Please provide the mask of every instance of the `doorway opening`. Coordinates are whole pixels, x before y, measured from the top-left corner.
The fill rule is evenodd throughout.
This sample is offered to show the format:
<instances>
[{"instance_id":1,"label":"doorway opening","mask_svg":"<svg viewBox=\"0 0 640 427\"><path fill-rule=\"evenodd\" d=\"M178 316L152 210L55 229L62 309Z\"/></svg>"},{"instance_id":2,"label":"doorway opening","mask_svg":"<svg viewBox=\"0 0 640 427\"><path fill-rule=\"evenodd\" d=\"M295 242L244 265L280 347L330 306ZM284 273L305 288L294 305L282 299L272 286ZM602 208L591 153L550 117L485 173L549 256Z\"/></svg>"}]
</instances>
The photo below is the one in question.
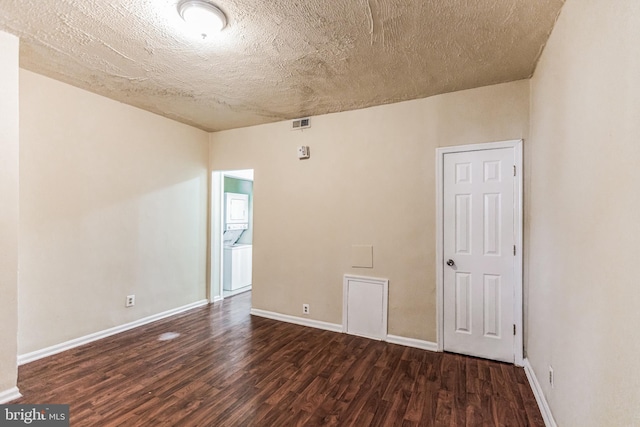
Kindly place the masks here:
<instances>
[{"instance_id":1,"label":"doorway opening","mask_svg":"<svg viewBox=\"0 0 640 427\"><path fill-rule=\"evenodd\" d=\"M211 217L211 276L209 298L212 303L237 294L251 291L252 287L253 220L253 185L254 177L253 168L244 170L218 171L212 172Z\"/></svg>"}]
</instances>

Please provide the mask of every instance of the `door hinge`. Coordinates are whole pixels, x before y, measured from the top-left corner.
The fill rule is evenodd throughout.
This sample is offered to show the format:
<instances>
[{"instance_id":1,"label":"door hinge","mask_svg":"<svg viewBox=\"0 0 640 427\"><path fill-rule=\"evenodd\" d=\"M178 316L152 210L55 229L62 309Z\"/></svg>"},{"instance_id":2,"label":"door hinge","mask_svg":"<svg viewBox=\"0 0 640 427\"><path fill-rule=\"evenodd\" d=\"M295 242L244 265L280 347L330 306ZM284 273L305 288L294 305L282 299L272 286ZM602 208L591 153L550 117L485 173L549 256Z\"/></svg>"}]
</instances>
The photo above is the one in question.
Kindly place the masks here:
<instances>
[{"instance_id":1,"label":"door hinge","mask_svg":"<svg viewBox=\"0 0 640 427\"><path fill-rule=\"evenodd\" d=\"M515 178L516 174L516 169L517 171L516 165L513 165L513 175Z\"/></svg>"},{"instance_id":2,"label":"door hinge","mask_svg":"<svg viewBox=\"0 0 640 427\"><path fill-rule=\"evenodd\" d=\"M516 245L513 245L513 255L516 256Z\"/></svg>"},{"instance_id":3,"label":"door hinge","mask_svg":"<svg viewBox=\"0 0 640 427\"><path fill-rule=\"evenodd\" d=\"M516 335L516 326L517 325L513 324L513 335Z\"/></svg>"}]
</instances>

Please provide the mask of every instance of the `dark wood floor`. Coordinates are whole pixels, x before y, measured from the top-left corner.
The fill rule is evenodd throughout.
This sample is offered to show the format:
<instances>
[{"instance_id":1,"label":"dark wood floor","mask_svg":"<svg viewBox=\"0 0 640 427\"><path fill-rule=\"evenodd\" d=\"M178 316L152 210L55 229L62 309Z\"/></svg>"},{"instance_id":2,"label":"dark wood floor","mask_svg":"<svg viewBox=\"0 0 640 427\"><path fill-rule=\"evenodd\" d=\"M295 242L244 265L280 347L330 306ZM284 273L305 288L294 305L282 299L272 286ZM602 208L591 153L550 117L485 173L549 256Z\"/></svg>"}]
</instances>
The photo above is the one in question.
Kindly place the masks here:
<instances>
[{"instance_id":1,"label":"dark wood floor","mask_svg":"<svg viewBox=\"0 0 640 427\"><path fill-rule=\"evenodd\" d=\"M12 403L70 403L71 426L292 426L296 425L381 426L544 426L543 421L522 369L510 365L457 355L436 353L249 316L250 292L127 332L19 367L18 386L24 397ZM159 335L168 332L180 333L179 337L169 341L158 341Z\"/></svg>"}]
</instances>

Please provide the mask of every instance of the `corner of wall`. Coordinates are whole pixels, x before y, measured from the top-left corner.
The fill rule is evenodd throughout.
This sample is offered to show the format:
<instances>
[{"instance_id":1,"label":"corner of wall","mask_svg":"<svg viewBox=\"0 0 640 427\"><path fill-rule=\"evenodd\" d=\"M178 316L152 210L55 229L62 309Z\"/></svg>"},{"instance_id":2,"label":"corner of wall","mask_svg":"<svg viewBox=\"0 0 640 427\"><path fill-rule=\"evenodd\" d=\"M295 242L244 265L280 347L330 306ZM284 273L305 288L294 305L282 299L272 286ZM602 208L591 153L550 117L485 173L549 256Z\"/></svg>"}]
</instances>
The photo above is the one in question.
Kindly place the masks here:
<instances>
[{"instance_id":1,"label":"corner of wall","mask_svg":"<svg viewBox=\"0 0 640 427\"><path fill-rule=\"evenodd\" d=\"M0 164L0 198L2 205L0 212L0 296L0 347L0 399L7 399L17 393L17 328L18 257L19 155L19 108L18 99L19 41L17 37L0 31L0 92Z\"/></svg>"}]
</instances>

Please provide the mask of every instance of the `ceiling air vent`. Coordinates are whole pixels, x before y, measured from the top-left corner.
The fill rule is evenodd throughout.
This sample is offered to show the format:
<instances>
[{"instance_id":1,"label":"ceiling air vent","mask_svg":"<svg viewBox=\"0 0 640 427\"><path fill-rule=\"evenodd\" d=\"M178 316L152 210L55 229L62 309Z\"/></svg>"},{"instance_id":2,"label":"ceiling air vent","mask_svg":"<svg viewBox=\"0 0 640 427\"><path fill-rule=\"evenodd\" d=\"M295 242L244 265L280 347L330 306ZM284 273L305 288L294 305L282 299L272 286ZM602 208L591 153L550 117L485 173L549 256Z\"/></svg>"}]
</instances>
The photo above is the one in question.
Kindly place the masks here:
<instances>
[{"instance_id":1,"label":"ceiling air vent","mask_svg":"<svg viewBox=\"0 0 640 427\"><path fill-rule=\"evenodd\" d=\"M303 118L299 119L296 119L292 121L292 128L290 129L295 130L306 129L311 127L310 122L310 118Z\"/></svg>"}]
</instances>

